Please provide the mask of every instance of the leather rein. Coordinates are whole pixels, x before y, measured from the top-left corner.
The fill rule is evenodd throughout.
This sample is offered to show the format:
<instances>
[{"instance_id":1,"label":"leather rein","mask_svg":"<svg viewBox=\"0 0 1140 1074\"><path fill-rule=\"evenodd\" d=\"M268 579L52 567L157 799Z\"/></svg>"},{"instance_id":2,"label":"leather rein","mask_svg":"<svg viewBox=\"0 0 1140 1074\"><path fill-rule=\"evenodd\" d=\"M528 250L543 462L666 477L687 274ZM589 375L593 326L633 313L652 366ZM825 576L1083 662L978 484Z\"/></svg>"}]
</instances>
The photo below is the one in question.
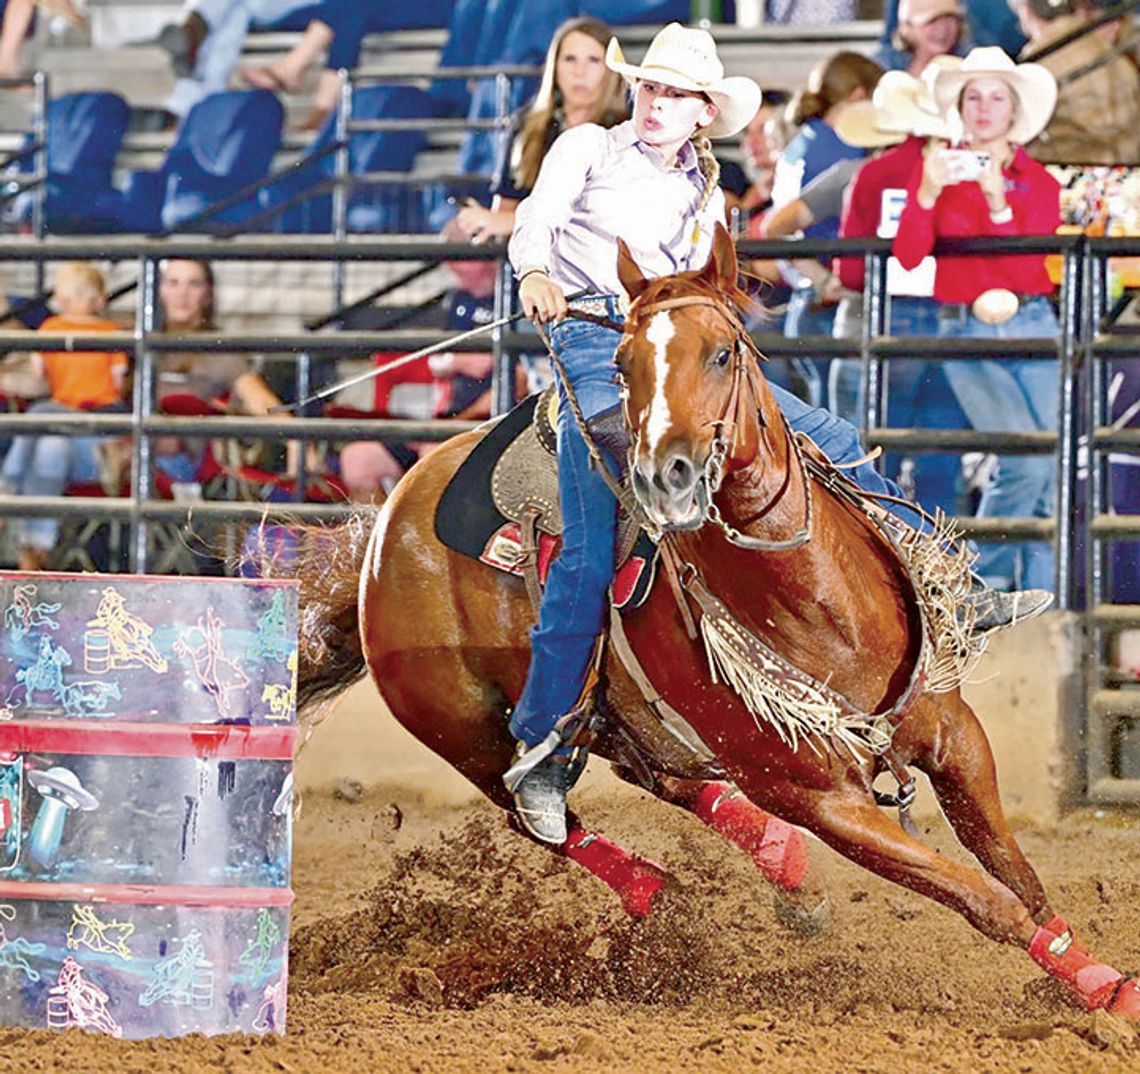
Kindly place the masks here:
<instances>
[{"instance_id":1,"label":"leather rein","mask_svg":"<svg viewBox=\"0 0 1140 1074\"><path fill-rule=\"evenodd\" d=\"M665 299L643 306L635 301L623 332L628 335L630 321L659 312L690 307L706 307L714 310L728 323L733 333L731 384L722 414L711 422L715 431L711 450L704 467L703 476L708 493L704 517L706 521L720 528L730 543L750 550L770 552L788 551L802 546L812 538L813 508L810 476L800 443L781 411L780 420L789 455L797 461L804 489L804 517L800 528L787 539L771 540L745 534L725 521L712 497L722 485L729 452L750 402L762 430L768 429L768 421L761 407L757 379L762 356L747 333L740 318L726 303L708 295L688 295ZM760 517L772 509L787 487L786 482L756 517Z\"/></svg>"}]
</instances>

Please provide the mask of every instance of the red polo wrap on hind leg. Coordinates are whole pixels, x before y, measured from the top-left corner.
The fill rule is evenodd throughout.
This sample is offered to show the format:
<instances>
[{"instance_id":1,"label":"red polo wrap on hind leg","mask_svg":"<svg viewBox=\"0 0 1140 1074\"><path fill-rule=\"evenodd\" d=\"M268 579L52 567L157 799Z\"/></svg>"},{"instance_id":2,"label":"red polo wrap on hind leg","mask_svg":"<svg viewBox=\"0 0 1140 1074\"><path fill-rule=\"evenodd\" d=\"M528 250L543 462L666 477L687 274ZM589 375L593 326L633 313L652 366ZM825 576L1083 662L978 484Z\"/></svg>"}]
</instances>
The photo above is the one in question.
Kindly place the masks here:
<instances>
[{"instance_id":1,"label":"red polo wrap on hind leg","mask_svg":"<svg viewBox=\"0 0 1140 1074\"><path fill-rule=\"evenodd\" d=\"M807 875L809 864L804 837L801 831L753 804L738 789L727 783L708 783L698 795L692 806L693 813L715 831L747 852L767 880L786 890L796 890Z\"/></svg>"},{"instance_id":2,"label":"red polo wrap on hind leg","mask_svg":"<svg viewBox=\"0 0 1140 1074\"><path fill-rule=\"evenodd\" d=\"M604 837L576 825L571 829L563 849L567 857L589 870L618 894L627 913L634 917L642 918L648 916L655 895L668 881L668 873L659 865L628 851Z\"/></svg>"},{"instance_id":3,"label":"red polo wrap on hind leg","mask_svg":"<svg viewBox=\"0 0 1140 1074\"><path fill-rule=\"evenodd\" d=\"M1114 1000L1123 977L1119 971L1095 959L1071 940L1071 932L1067 937L1064 930L1059 934L1040 926L1033 937L1028 948L1030 956L1048 973L1061 981L1086 1010L1101 1009Z\"/></svg>"}]
</instances>

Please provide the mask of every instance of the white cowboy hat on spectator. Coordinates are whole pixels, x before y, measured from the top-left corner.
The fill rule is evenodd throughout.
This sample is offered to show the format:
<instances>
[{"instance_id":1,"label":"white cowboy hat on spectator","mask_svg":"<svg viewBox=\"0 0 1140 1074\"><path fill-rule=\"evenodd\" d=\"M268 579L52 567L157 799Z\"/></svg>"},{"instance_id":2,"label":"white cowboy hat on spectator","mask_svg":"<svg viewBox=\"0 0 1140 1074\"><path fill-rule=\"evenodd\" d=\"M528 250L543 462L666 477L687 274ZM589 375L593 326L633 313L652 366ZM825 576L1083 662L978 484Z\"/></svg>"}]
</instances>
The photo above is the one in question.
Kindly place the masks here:
<instances>
[{"instance_id":1,"label":"white cowboy hat on spectator","mask_svg":"<svg viewBox=\"0 0 1140 1074\"><path fill-rule=\"evenodd\" d=\"M934 84L934 92L939 108L946 112L957 107L962 91L969 81L979 78L1000 78L1009 84L1016 97L1016 108L1013 122L1007 136L1011 143L1024 146L1035 138L1047 124L1053 112L1058 92L1055 77L1041 64L1029 63L1016 64L1000 47L988 46L972 49L957 69L939 71Z\"/></svg>"},{"instance_id":2,"label":"white cowboy hat on spectator","mask_svg":"<svg viewBox=\"0 0 1140 1074\"><path fill-rule=\"evenodd\" d=\"M911 135L957 141L960 136L960 124L955 116L947 117L940 111L933 92L934 81L941 70L957 69L962 63L961 58L948 55L937 57L928 64L919 79L898 69L886 72L877 85L870 100L853 102L842 110L836 121L836 133L846 144L866 148L879 148L899 143Z\"/></svg>"},{"instance_id":3,"label":"white cowboy hat on spectator","mask_svg":"<svg viewBox=\"0 0 1140 1074\"><path fill-rule=\"evenodd\" d=\"M739 76L726 77L711 34L704 30L685 27L675 21L665 26L652 40L640 65L627 63L616 37L610 39L606 54L606 65L630 81L639 80L650 81L706 95L719 107L718 115L704 131L711 138L728 137L742 130L755 115L762 101L761 89L752 79Z\"/></svg>"},{"instance_id":4,"label":"white cowboy hat on spectator","mask_svg":"<svg viewBox=\"0 0 1140 1074\"><path fill-rule=\"evenodd\" d=\"M951 15L961 19L965 18L965 8L956 0L900 0L898 11L898 22L922 26L942 16Z\"/></svg>"}]
</instances>

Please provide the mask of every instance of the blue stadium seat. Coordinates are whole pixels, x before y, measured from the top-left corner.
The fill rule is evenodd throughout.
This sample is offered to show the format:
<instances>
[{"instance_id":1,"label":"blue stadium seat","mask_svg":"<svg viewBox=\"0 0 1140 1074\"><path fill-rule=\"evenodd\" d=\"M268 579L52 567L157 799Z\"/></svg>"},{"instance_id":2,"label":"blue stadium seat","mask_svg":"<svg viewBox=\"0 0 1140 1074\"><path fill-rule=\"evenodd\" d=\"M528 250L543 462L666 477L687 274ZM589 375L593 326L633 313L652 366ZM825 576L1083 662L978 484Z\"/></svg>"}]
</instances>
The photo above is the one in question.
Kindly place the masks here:
<instances>
[{"instance_id":1,"label":"blue stadium seat","mask_svg":"<svg viewBox=\"0 0 1140 1074\"><path fill-rule=\"evenodd\" d=\"M503 0L495 7L495 0L491 0L486 19L496 16L499 31L492 35L484 31L484 47L476 63L530 64L541 67L555 30L566 19L578 14L579 0ZM504 132L474 129L465 136L460 146L458 168L461 173L490 175L499 156ZM480 79L474 90L468 114L468 120L484 120L496 117L497 95L494 79ZM538 78L516 79L512 83L508 105L510 112L521 108L537 90Z\"/></svg>"},{"instance_id":2,"label":"blue stadium seat","mask_svg":"<svg viewBox=\"0 0 1140 1074\"><path fill-rule=\"evenodd\" d=\"M691 0L581 0L580 7L581 14L601 19L613 26L640 24L663 24L671 21L690 22ZM727 22L733 17L734 13L726 10L724 16Z\"/></svg>"},{"instance_id":3,"label":"blue stadium seat","mask_svg":"<svg viewBox=\"0 0 1140 1074\"><path fill-rule=\"evenodd\" d=\"M45 202L47 231L58 233L78 233L107 230L106 222L99 219L93 207L113 193L112 172L129 121L129 105L120 95L108 92L84 92L63 95L49 101L46 118L47 178ZM25 225L31 220L35 194L29 191L16 198L6 216L12 222ZM29 157L19 162L14 169L21 174L31 173L35 162ZM29 136L23 148L31 147L33 138Z\"/></svg>"},{"instance_id":4,"label":"blue stadium seat","mask_svg":"<svg viewBox=\"0 0 1140 1074\"><path fill-rule=\"evenodd\" d=\"M268 90L223 92L208 96L193 107L184 120L162 166L157 170L130 173L120 199L119 230L147 232L178 229L212 231L243 222L259 211L256 195L249 197L197 224L194 219L203 210L266 176L281 142L284 113L280 100Z\"/></svg>"},{"instance_id":5,"label":"blue stadium seat","mask_svg":"<svg viewBox=\"0 0 1140 1074\"><path fill-rule=\"evenodd\" d=\"M448 28L448 35L438 60L439 67L464 67L474 65L484 43L484 28L486 12L489 6L486 0L456 0ZM435 101L438 115L456 117L465 115L470 104L470 94L465 79L435 79L428 90Z\"/></svg>"},{"instance_id":6,"label":"blue stadium seat","mask_svg":"<svg viewBox=\"0 0 1140 1074\"><path fill-rule=\"evenodd\" d=\"M262 211L281 206L283 211L269 229L293 233L329 233L332 228L332 198L329 190L320 188L335 175L335 156L327 151L335 136L335 114L325 122L299 164L278 181L268 184L258 193ZM358 190L350 195L347 218L349 231L361 232L421 231L420 199L401 187L384 186ZM427 144L425 132L418 130L356 132L349 136L349 172L354 175L377 171L411 171L417 153ZM412 86L366 86L353 92L353 118L359 120L386 118L427 119L436 115L437 104L428 93Z\"/></svg>"}]
</instances>

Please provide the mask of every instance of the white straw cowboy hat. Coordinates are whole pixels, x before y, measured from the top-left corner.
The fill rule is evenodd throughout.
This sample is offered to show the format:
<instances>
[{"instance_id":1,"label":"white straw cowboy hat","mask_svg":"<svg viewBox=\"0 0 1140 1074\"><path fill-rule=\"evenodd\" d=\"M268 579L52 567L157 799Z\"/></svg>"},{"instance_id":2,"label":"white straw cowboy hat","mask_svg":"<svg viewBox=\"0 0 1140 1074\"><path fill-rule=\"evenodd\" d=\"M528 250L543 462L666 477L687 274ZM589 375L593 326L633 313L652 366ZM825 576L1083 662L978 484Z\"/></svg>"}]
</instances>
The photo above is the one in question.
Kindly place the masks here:
<instances>
[{"instance_id":1,"label":"white straw cowboy hat","mask_svg":"<svg viewBox=\"0 0 1140 1074\"><path fill-rule=\"evenodd\" d=\"M1053 112L1058 93L1056 81L1051 72L1042 65L1033 63L1015 63L1000 47L988 46L972 49L957 69L940 71L934 83L935 98L941 110L947 112L952 108L956 109L963 89L969 81L979 78L1000 78L1010 85L1017 97L1015 118L1007 137L1012 144L1025 145L1034 139L1047 124Z\"/></svg>"},{"instance_id":2,"label":"white straw cowboy hat","mask_svg":"<svg viewBox=\"0 0 1140 1074\"><path fill-rule=\"evenodd\" d=\"M919 79L899 69L888 71L881 77L870 100L853 102L841 111L836 121L836 133L846 144L866 148L876 148L897 144L910 135L957 141L960 136L960 124L955 116L947 116L939 109L933 90L934 81L942 70L958 69L963 62L960 58L948 55L937 57L928 64Z\"/></svg>"},{"instance_id":3,"label":"white straw cowboy hat","mask_svg":"<svg viewBox=\"0 0 1140 1074\"><path fill-rule=\"evenodd\" d=\"M672 22L659 31L650 44L640 65L627 63L616 37L609 41L606 54L606 65L628 80L646 80L706 95L719 107L718 115L704 131L711 138L729 137L743 129L755 115L761 104L762 94L758 85L751 79L739 76L725 77L723 66L717 55L714 39L707 31Z\"/></svg>"},{"instance_id":4,"label":"white straw cowboy hat","mask_svg":"<svg viewBox=\"0 0 1140 1074\"><path fill-rule=\"evenodd\" d=\"M964 7L956 0L900 0L898 11L898 19L900 23L908 22L921 27L942 16L949 15L964 19L966 14Z\"/></svg>"}]
</instances>

